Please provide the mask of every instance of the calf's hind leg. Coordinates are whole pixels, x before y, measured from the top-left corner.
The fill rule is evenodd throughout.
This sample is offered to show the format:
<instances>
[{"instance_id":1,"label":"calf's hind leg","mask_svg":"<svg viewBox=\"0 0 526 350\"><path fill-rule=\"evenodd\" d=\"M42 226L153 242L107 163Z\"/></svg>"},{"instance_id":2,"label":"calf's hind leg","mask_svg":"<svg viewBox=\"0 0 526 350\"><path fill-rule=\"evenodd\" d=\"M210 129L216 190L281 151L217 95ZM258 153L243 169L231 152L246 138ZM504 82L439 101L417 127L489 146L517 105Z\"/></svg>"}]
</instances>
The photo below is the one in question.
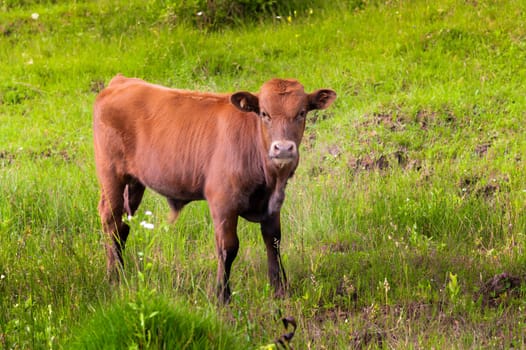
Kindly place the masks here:
<instances>
[{"instance_id":1,"label":"calf's hind leg","mask_svg":"<svg viewBox=\"0 0 526 350\"><path fill-rule=\"evenodd\" d=\"M209 205L213 220L216 243L216 247L218 260L217 277L217 294L220 301L225 304L230 301L231 293L229 280L232 264L237 254L239 246L239 241L237 235L237 216L235 212L224 209L225 205L221 202L215 203L209 199Z\"/></svg>"},{"instance_id":2,"label":"calf's hind leg","mask_svg":"<svg viewBox=\"0 0 526 350\"><path fill-rule=\"evenodd\" d=\"M119 280L120 274L120 270L123 265L123 259L122 254L130 229L128 225L122 221L122 217L125 213L129 215L133 215L139 206L144 190L144 186L140 183L136 181L131 181L127 183L113 176L100 176L102 190L101 197L98 208L104 232L106 236L105 243L107 258L107 271L110 281L114 282Z\"/></svg>"}]
</instances>

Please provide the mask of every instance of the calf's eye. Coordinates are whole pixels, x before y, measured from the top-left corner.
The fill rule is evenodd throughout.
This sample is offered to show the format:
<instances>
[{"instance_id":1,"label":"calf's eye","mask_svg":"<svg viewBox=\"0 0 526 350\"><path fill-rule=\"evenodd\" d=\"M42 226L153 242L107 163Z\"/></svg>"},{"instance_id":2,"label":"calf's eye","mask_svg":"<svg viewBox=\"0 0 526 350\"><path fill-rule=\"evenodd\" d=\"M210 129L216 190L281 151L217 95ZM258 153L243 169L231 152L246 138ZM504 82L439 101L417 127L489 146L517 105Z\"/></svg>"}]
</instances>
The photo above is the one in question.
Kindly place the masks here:
<instances>
[{"instance_id":1,"label":"calf's eye","mask_svg":"<svg viewBox=\"0 0 526 350\"><path fill-rule=\"evenodd\" d=\"M262 111L261 114L261 116L266 123L267 121L267 123L271 121L271 117L266 112Z\"/></svg>"}]
</instances>

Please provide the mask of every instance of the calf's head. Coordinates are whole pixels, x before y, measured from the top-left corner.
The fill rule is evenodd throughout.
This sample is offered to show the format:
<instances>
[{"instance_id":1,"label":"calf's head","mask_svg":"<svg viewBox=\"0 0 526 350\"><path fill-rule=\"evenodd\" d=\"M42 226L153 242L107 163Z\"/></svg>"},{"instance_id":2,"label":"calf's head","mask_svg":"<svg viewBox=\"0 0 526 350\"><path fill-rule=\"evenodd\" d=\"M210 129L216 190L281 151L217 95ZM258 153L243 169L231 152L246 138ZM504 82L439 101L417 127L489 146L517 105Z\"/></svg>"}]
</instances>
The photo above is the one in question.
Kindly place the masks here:
<instances>
[{"instance_id":1,"label":"calf's head","mask_svg":"<svg viewBox=\"0 0 526 350\"><path fill-rule=\"evenodd\" d=\"M254 112L262 119L262 131L265 145L268 149L268 156L276 166L280 168L297 165L299 157L298 148L304 132L307 112L317 109L324 109L330 106L336 97L336 93L329 89L319 89L309 94L305 93L302 85L295 80L272 79L263 85L258 95L243 91L235 93L230 98L232 105L245 112Z\"/></svg>"}]
</instances>

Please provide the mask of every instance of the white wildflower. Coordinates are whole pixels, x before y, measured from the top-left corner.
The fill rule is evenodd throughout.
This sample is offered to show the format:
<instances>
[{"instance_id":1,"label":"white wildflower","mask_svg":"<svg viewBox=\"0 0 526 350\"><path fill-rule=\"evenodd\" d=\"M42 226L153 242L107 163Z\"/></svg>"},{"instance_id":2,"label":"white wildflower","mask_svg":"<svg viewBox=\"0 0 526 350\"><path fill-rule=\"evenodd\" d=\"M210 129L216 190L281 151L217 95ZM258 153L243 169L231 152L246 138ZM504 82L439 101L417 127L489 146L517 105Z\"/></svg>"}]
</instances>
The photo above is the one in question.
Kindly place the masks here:
<instances>
[{"instance_id":1,"label":"white wildflower","mask_svg":"<svg viewBox=\"0 0 526 350\"><path fill-rule=\"evenodd\" d=\"M154 224L146 222L147 221L143 221L139 224L143 227L147 229L151 229L150 230L154 228Z\"/></svg>"},{"instance_id":2,"label":"white wildflower","mask_svg":"<svg viewBox=\"0 0 526 350\"><path fill-rule=\"evenodd\" d=\"M151 211L147 210L146 212L145 210L145 215L150 216L154 215L153 214Z\"/></svg>"},{"instance_id":3,"label":"white wildflower","mask_svg":"<svg viewBox=\"0 0 526 350\"><path fill-rule=\"evenodd\" d=\"M33 20L38 20L39 16L39 14L37 13L33 13L32 12L31 17Z\"/></svg>"}]
</instances>

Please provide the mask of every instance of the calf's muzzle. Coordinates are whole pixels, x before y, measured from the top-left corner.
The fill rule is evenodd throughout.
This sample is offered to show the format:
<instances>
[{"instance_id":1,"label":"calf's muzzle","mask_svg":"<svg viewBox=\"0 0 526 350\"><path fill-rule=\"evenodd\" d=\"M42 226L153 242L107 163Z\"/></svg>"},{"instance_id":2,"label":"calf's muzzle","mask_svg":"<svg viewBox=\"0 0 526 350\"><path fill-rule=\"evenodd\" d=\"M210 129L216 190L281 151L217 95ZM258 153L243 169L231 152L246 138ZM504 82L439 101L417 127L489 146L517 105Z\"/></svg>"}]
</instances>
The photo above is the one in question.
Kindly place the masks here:
<instances>
[{"instance_id":1,"label":"calf's muzzle","mask_svg":"<svg viewBox=\"0 0 526 350\"><path fill-rule=\"evenodd\" d=\"M278 166L283 166L293 161L298 158L297 147L294 141L286 140L281 140L279 141L275 141L271 143L269 153L269 158L271 158L275 164L280 165Z\"/></svg>"}]
</instances>

